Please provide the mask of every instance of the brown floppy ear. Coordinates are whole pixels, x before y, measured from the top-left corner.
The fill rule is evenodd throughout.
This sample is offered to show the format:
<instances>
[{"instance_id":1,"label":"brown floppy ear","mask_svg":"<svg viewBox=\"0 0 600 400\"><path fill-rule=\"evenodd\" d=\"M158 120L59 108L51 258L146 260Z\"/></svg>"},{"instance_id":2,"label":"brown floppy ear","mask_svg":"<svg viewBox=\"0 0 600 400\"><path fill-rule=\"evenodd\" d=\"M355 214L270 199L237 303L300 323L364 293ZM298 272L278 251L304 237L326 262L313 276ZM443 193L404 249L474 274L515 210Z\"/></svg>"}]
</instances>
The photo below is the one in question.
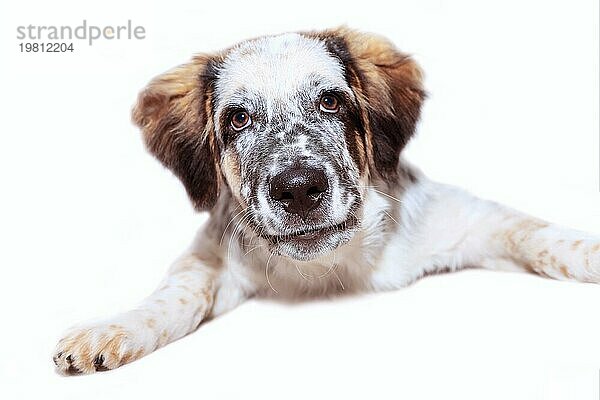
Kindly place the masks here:
<instances>
[{"instance_id":1,"label":"brown floppy ear","mask_svg":"<svg viewBox=\"0 0 600 400\"><path fill-rule=\"evenodd\" d=\"M341 38L341 42L330 41L328 46L332 52L338 56L345 65L347 78L357 97L361 110L364 127L367 137L367 146L368 156L373 170L387 180L397 179L397 170L400 153L414 133L420 114L421 107L425 97L425 92L422 85L422 72L418 65L407 55L401 52L388 40L380 36L355 31L345 28L340 28L329 32L327 36Z\"/></svg>"},{"instance_id":2,"label":"brown floppy ear","mask_svg":"<svg viewBox=\"0 0 600 400\"><path fill-rule=\"evenodd\" d=\"M132 112L133 122L141 128L147 148L154 155L182 181L194 206L198 210L210 209L215 203L219 193L220 177L210 106L212 95L212 57L200 55L195 57L189 62L153 79L140 94Z\"/></svg>"}]
</instances>

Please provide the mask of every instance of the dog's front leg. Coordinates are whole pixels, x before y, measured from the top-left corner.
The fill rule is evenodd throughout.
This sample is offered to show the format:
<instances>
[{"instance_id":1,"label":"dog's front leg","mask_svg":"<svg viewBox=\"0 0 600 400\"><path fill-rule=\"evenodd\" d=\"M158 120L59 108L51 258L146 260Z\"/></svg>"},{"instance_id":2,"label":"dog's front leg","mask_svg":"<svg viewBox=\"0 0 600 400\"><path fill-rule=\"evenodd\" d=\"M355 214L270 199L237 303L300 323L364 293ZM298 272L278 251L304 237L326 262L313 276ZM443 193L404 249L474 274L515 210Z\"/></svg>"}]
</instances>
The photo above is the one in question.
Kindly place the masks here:
<instances>
[{"instance_id":1,"label":"dog's front leg","mask_svg":"<svg viewBox=\"0 0 600 400\"><path fill-rule=\"evenodd\" d=\"M438 196L437 204L433 207L438 223L443 222L447 223L446 232L457 234L452 243L448 255L462 266L480 266L490 269L509 270L520 269L557 279L590 282L600 282L600 237L566 228L538 219L496 203L476 198L458 189L441 185L435 191Z\"/></svg>"},{"instance_id":2,"label":"dog's front leg","mask_svg":"<svg viewBox=\"0 0 600 400\"><path fill-rule=\"evenodd\" d=\"M101 370L113 369L146 355L158 348L183 336L194 330L211 311L216 289L217 270L209 266L192 253L175 262L159 288L136 308L108 319L88 323L70 329L58 343L53 358L59 372L66 373L89 373Z\"/></svg>"},{"instance_id":3,"label":"dog's front leg","mask_svg":"<svg viewBox=\"0 0 600 400\"><path fill-rule=\"evenodd\" d=\"M449 269L453 270L468 267L479 267L498 270L527 271L557 279L600 283L600 237L558 226L493 202L477 198L456 187L439 184L424 179L406 192L402 200L402 218L406 221L400 235L406 239L399 243L411 243L411 247L395 246L387 257L387 265L396 265L398 259L406 259L409 272L398 279L393 286L402 286L426 273ZM374 284L378 287L388 287L390 278L397 275L388 267L375 276Z\"/></svg>"},{"instance_id":4,"label":"dog's front leg","mask_svg":"<svg viewBox=\"0 0 600 400\"><path fill-rule=\"evenodd\" d=\"M531 272L556 279L600 283L600 237L556 225L503 207L504 218L491 220L487 223L498 224L489 231L487 254L483 256L482 267L492 269L509 269L513 265Z\"/></svg>"}]
</instances>

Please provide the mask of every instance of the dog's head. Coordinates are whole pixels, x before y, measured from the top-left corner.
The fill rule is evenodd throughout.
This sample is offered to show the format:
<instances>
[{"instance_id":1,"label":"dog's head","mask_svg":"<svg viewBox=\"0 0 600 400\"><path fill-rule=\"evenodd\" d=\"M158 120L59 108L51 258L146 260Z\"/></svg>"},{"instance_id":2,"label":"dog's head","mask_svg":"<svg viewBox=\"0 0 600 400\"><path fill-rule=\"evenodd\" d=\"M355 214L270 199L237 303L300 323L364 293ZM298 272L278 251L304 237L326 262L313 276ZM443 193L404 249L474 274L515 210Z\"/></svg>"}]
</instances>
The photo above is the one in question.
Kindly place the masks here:
<instances>
[{"instance_id":1,"label":"dog's head","mask_svg":"<svg viewBox=\"0 0 600 400\"><path fill-rule=\"evenodd\" d=\"M247 213L246 221L258 235L266 239L272 251L300 260L308 260L333 249L348 241L358 228L365 187L373 181L394 182L398 177L397 169L400 152L414 132L424 95L419 67L411 59L381 37L341 28L322 32L284 34L245 41L219 54L195 56L190 62L156 78L141 93L133 112L134 122L141 127L149 150L180 178L196 208L200 210L212 208L223 191L228 189L233 197Z\"/></svg>"}]
</instances>

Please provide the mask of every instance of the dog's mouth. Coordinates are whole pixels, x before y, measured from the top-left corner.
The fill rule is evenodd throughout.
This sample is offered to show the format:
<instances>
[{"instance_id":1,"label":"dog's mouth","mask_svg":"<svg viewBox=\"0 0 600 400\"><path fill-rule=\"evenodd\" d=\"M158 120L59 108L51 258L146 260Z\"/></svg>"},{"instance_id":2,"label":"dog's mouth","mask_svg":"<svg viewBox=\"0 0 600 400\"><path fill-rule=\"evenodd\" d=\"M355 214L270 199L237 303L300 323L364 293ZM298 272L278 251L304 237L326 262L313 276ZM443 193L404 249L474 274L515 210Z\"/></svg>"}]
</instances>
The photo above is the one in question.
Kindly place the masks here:
<instances>
[{"instance_id":1,"label":"dog's mouth","mask_svg":"<svg viewBox=\"0 0 600 400\"><path fill-rule=\"evenodd\" d=\"M351 217L346 220L338 224L304 229L280 235L270 235L265 237L273 244L290 243L304 244L318 241L327 237L332 234L340 232L345 232L351 230L357 226L357 220L355 217Z\"/></svg>"}]
</instances>

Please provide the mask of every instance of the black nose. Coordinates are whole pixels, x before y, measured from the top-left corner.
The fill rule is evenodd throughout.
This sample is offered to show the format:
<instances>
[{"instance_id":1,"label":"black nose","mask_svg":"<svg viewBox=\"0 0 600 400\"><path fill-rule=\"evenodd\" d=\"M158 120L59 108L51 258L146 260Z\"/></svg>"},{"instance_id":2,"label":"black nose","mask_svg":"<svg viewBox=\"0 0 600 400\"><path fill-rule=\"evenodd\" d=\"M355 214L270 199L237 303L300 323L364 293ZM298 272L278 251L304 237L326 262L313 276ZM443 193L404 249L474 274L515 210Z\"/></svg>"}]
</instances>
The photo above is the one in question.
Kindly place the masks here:
<instances>
[{"instance_id":1,"label":"black nose","mask_svg":"<svg viewBox=\"0 0 600 400\"><path fill-rule=\"evenodd\" d=\"M273 177L270 183L270 195L272 199L281 203L287 212L293 213L305 218L308 212L318 206L321 200L322 195L328 188L328 183L324 172L319 169L308 167L295 167L286 170Z\"/></svg>"}]
</instances>

